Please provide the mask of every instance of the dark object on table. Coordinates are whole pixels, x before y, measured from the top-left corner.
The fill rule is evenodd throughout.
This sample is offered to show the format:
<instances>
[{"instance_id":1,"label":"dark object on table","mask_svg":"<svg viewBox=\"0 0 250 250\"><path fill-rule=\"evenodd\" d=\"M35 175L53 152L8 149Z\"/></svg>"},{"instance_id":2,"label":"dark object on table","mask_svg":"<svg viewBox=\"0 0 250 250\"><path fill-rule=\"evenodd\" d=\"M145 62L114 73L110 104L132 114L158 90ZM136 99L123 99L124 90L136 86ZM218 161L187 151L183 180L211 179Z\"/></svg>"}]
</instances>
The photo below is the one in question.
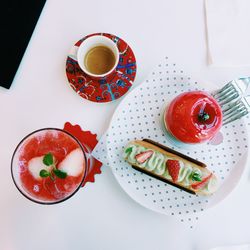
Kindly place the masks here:
<instances>
[{"instance_id":1,"label":"dark object on table","mask_svg":"<svg viewBox=\"0 0 250 250\"><path fill-rule=\"evenodd\" d=\"M0 14L1 40L0 44L1 46L0 78L0 85L6 88L10 88L12 82L23 56L39 17L46 0L27 0L25 1L15 0L1 2Z\"/></svg>"}]
</instances>

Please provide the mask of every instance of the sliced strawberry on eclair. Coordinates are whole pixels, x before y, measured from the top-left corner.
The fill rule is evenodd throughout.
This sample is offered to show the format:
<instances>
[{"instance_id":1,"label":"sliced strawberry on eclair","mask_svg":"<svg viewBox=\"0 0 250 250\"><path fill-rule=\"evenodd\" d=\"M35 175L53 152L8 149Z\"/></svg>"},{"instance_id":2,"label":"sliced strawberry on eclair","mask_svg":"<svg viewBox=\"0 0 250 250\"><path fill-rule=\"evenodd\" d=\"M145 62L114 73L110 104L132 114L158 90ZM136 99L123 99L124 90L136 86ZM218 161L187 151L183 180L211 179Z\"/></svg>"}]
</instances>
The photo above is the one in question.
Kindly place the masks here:
<instances>
[{"instance_id":1,"label":"sliced strawberry on eclair","mask_svg":"<svg viewBox=\"0 0 250 250\"><path fill-rule=\"evenodd\" d=\"M173 181L173 182L177 182L179 174L180 169L180 165L178 160L167 160L166 164L169 174L171 177Z\"/></svg>"},{"instance_id":2,"label":"sliced strawberry on eclair","mask_svg":"<svg viewBox=\"0 0 250 250\"><path fill-rule=\"evenodd\" d=\"M135 157L137 161L138 162L142 164L143 163L147 160L152 156L154 152L151 150L147 150L147 151L137 154Z\"/></svg>"},{"instance_id":3,"label":"sliced strawberry on eclair","mask_svg":"<svg viewBox=\"0 0 250 250\"><path fill-rule=\"evenodd\" d=\"M212 173L209 174L209 175L204 178L200 181L196 182L190 186L192 187L192 188L197 190L200 189L204 188L204 187L208 182L211 177L212 177Z\"/></svg>"}]
</instances>

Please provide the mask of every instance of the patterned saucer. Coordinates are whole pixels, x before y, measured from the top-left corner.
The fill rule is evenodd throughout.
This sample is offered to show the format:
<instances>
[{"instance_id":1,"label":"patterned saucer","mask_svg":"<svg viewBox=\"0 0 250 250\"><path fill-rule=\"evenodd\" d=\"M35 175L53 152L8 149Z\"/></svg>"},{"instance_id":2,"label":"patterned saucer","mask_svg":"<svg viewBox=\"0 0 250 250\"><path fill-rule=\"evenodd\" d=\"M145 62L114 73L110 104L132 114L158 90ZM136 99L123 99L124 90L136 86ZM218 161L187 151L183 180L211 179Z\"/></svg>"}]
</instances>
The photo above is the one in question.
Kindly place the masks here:
<instances>
[{"instance_id":1,"label":"patterned saucer","mask_svg":"<svg viewBox=\"0 0 250 250\"><path fill-rule=\"evenodd\" d=\"M125 94L131 87L136 75L136 60L134 54L132 50L127 43L118 37L114 35L105 33L97 33L86 36L77 42L72 48L67 58L66 65L66 74L70 85L76 93L87 100L100 103L113 101L119 98ZM87 75L83 72L78 64L77 59L77 51L79 46L87 38L95 35L102 35L111 39L116 43L120 53L119 63L114 73L102 79L95 79Z\"/></svg>"}]
</instances>

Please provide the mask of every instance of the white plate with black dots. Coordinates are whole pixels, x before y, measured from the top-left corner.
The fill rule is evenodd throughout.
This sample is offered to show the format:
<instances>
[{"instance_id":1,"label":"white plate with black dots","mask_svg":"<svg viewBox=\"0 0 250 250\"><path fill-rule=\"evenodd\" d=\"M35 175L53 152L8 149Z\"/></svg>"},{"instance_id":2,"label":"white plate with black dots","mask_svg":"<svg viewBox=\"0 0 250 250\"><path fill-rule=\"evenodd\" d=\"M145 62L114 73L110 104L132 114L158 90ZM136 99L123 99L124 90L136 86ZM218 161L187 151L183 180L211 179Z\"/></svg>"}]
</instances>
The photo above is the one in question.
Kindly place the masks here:
<instances>
[{"instance_id":1,"label":"white plate with black dots","mask_svg":"<svg viewBox=\"0 0 250 250\"><path fill-rule=\"evenodd\" d=\"M219 143L203 143L198 146L182 147L178 147L167 137L162 128L161 115L166 103L170 101L177 95L183 92L194 90L199 90L212 91L210 87L181 74L168 76L152 74L152 77L128 94L119 105L112 118L106 139L109 164L116 179L129 196L145 207L167 215L179 215L181 216L200 212L216 204L226 197L234 188L237 184L242 174L246 164L246 155L248 144L247 130L243 119L227 125L222 128L220 132L224 139ZM134 140L144 138L151 139L205 163L211 171L213 171L219 180L219 188L214 195L207 197L193 195L135 170L127 163L123 160L123 151L128 142Z\"/></svg>"}]
</instances>

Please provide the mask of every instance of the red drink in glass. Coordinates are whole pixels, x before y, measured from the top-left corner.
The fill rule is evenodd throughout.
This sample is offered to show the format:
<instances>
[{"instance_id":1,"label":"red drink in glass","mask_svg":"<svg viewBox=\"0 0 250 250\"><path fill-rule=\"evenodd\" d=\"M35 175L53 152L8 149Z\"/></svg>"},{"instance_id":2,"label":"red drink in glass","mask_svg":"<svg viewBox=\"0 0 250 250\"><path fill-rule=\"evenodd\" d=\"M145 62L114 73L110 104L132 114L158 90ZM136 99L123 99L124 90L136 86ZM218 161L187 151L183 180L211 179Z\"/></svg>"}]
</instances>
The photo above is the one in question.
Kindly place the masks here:
<instances>
[{"instance_id":1,"label":"red drink in glass","mask_svg":"<svg viewBox=\"0 0 250 250\"><path fill-rule=\"evenodd\" d=\"M12 157L11 168L12 175L15 185L24 196L33 201L42 204L53 204L64 201L73 195L81 186L86 176L87 168L87 163L86 154L82 146L78 140L67 132L60 129L50 128L46 128L35 131L24 138L17 147Z\"/></svg>"}]
</instances>

